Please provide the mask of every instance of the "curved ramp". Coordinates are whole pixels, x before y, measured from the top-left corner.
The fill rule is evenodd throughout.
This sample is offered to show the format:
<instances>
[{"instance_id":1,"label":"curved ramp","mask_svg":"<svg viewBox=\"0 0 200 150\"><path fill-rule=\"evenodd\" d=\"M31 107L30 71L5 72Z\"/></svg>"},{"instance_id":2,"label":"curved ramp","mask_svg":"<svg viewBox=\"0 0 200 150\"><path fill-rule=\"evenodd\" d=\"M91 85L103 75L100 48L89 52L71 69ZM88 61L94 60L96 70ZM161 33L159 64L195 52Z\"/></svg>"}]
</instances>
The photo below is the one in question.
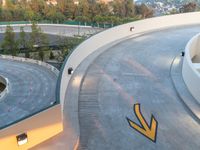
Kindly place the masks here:
<instances>
[{"instance_id":1,"label":"curved ramp","mask_svg":"<svg viewBox=\"0 0 200 150\"><path fill-rule=\"evenodd\" d=\"M181 99L177 94L170 77L170 68L174 58L184 50L185 46L189 39L200 31L200 26L184 26L177 28L171 28L142 35L138 37L129 39L113 46L105 52L97 57L91 64L85 73L85 77L80 88L79 99L79 110L78 108L80 127L80 140L79 149L93 149L97 150L110 149L114 150L119 149L128 150L132 149L145 150L167 150L171 149L198 150L200 147L200 128L199 124L183 104ZM152 113L158 122L157 141L154 143L130 127L125 117L127 117L139 124L140 124L133 110L133 105L140 102L142 112L148 123L150 123ZM73 77L77 77L75 73Z\"/></svg>"},{"instance_id":2,"label":"curved ramp","mask_svg":"<svg viewBox=\"0 0 200 150\"><path fill-rule=\"evenodd\" d=\"M0 74L4 76L8 79L9 83L9 91L5 97L0 102L0 128L3 128L15 122L31 115L52 105L56 100L55 96L56 92L56 87L57 75L50 70L44 67L35 64L24 62L14 61L0 58Z\"/></svg>"}]
</instances>

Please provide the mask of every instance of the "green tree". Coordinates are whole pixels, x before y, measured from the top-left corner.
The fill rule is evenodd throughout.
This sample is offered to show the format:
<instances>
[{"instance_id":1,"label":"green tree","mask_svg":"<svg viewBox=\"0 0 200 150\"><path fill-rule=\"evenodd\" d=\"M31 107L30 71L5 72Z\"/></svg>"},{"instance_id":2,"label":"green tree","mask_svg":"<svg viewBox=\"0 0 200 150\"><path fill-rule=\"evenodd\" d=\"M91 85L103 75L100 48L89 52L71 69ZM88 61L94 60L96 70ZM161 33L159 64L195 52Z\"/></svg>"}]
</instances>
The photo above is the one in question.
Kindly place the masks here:
<instances>
[{"instance_id":1,"label":"green tree","mask_svg":"<svg viewBox=\"0 0 200 150\"><path fill-rule=\"evenodd\" d=\"M25 52L25 58L30 58L30 53L29 52Z\"/></svg>"},{"instance_id":2,"label":"green tree","mask_svg":"<svg viewBox=\"0 0 200 150\"><path fill-rule=\"evenodd\" d=\"M89 4L87 0L80 0L78 6L78 10L82 16L90 17L89 16ZM79 15L79 14L78 13L78 15ZM77 16L76 15L76 17L77 17Z\"/></svg>"},{"instance_id":3,"label":"green tree","mask_svg":"<svg viewBox=\"0 0 200 150\"><path fill-rule=\"evenodd\" d=\"M40 50L38 55L39 55L40 60L43 61L44 59L44 51L42 50Z\"/></svg>"},{"instance_id":4,"label":"green tree","mask_svg":"<svg viewBox=\"0 0 200 150\"><path fill-rule=\"evenodd\" d=\"M78 24L83 23L86 25L88 21L89 23L90 19L86 16L77 16L75 20L79 22L80 23Z\"/></svg>"},{"instance_id":5,"label":"green tree","mask_svg":"<svg viewBox=\"0 0 200 150\"><path fill-rule=\"evenodd\" d=\"M55 59L55 58L54 54L51 50L49 58L51 60Z\"/></svg>"},{"instance_id":6,"label":"green tree","mask_svg":"<svg viewBox=\"0 0 200 150\"><path fill-rule=\"evenodd\" d=\"M182 6L182 8L180 8L180 12L184 13L187 12L193 12L197 10L197 4L194 2L190 2Z\"/></svg>"},{"instance_id":7,"label":"green tree","mask_svg":"<svg viewBox=\"0 0 200 150\"><path fill-rule=\"evenodd\" d=\"M125 15L125 9L123 1L119 0L116 0L111 3L112 5L113 10L112 10L114 15L120 17L124 17Z\"/></svg>"},{"instance_id":8,"label":"green tree","mask_svg":"<svg viewBox=\"0 0 200 150\"><path fill-rule=\"evenodd\" d=\"M33 22L31 27L32 31L30 34L30 48L38 47L40 46L44 46L48 45L48 40L46 36L42 31L40 27L36 26L38 25L34 23L36 22Z\"/></svg>"},{"instance_id":9,"label":"green tree","mask_svg":"<svg viewBox=\"0 0 200 150\"><path fill-rule=\"evenodd\" d=\"M98 15L94 17L94 21L96 22L98 27L100 27L100 24L103 23L103 17L99 15Z\"/></svg>"},{"instance_id":10,"label":"green tree","mask_svg":"<svg viewBox=\"0 0 200 150\"><path fill-rule=\"evenodd\" d=\"M60 23L58 22L63 22L65 20L65 16L60 12L57 11L55 7L49 7L48 11L46 13L46 19L51 20L53 22Z\"/></svg>"},{"instance_id":11,"label":"green tree","mask_svg":"<svg viewBox=\"0 0 200 150\"><path fill-rule=\"evenodd\" d=\"M96 8L96 14L103 16L107 16L110 15L110 12L108 4L107 4L103 2L98 2L100 3L96 3L95 8L96 6L95 10Z\"/></svg>"},{"instance_id":12,"label":"green tree","mask_svg":"<svg viewBox=\"0 0 200 150\"><path fill-rule=\"evenodd\" d=\"M19 47L22 48L27 48L28 47L27 44L27 38L26 34L24 30L24 27L20 27L19 40L18 39L19 45Z\"/></svg>"},{"instance_id":13,"label":"green tree","mask_svg":"<svg viewBox=\"0 0 200 150\"><path fill-rule=\"evenodd\" d=\"M11 26L7 26L6 29L6 30L3 41L1 46L4 51L4 53L14 55L12 56L16 56L18 51L18 43L15 39L15 34L12 27Z\"/></svg>"},{"instance_id":14,"label":"green tree","mask_svg":"<svg viewBox=\"0 0 200 150\"><path fill-rule=\"evenodd\" d=\"M144 4L138 5L137 4L136 11L137 13L143 17L141 18L147 18L152 17L154 13L153 9L149 7L143 3Z\"/></svg>"},{"instance_id":15,"label":"green tree","mask_svg":"<svg viewBox=\"0 0 200 150\"><path fill-rule=\"evenodd\" d=\"M74 19L75 18L74 14L76 6L75 5L73 0L58 0L60 1L56 1L58 2L57 7L60 12L68 18L70 18Z\"/></svg>"},{"instance_id":16,"label":"green tree","mask_svg":"<svg viewBox=\"0 0 200 150\"><path fill-rule=\"evenodd\" d=\"M125 4L124 2L125 8L125 17L133 17L135 13L135 6L133 2L133 0L125 0Z\"/></svg>"}]
</instances>

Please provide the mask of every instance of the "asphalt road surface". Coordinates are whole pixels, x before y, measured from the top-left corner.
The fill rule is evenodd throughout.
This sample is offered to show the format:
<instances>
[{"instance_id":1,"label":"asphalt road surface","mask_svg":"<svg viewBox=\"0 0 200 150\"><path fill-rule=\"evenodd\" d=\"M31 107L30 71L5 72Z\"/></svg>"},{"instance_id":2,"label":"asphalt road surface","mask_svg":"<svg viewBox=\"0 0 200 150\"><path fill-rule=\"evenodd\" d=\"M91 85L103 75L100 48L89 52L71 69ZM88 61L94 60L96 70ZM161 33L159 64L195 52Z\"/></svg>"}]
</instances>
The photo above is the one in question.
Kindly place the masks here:
<instances>
[{"instance_id":1,"label":"asphalt road surface","mask_svg":"<svg viewBox=\"0 0 200 150\"><path fill-rule=\"evenodd\" d=\"M9 93L4 97L0 101L0 128L8 125L13 122L28 116L47 107L51 105L52 102L55 102L56 85L57 77L53 72L41 66L34 64L22 62L0 59L0 74L8 79L9 83Z\"/></svg>"},{"instance_id":2,"label":"asphalt road surface","mask_svg":"<svg viewBox=\"0 0 200 150\"><path fill-rule=\"evenodd\" d=\"M173 59L184 50L187 43L191 37L200 32L200 26L182 27L172 28L145 34L141 36L124 41L110 48L96 59L89 67L85 73L85 77L80 89L78 109L80 126L80 142L79 149L82 150L168 150L200 150L200 125L191 115L178 96L173 86L170 76L170 69ZM127 117L139 125L140 123L132 109L135 103L140 103L142 113L148 124L150 124L151 115L153 114L158 123L157 138L156 144L129 126L126 117Z\"/></svg>"},{"instance_id":3,"label":"asphalt road surface","mask_svg":"<svg viewBox=\"0 0 200 150\"><path fill-rule=\"evenodd\" d=\"M47 34L47 35L49 42L50 45L58 45L58 44L63 42L65 38L62 38L63 35L67 37L73 37L75 35L81 35L90 36L99 32L105 29L100 28L86 27L81 27L80 25L79 29L77 26L51 26L46 25L48 26L41 26L42 31ZM3 42L4 36L4 34L6 27L2 26L0 26L0 44L2 40ZM16 26L14 26L13 29L16 33L16 38L18 38L19 37L20 27ZM29 26L24 26L24 31L29 33L30 31L31 33L31 27Z\"/></svg>"}]
</instances>

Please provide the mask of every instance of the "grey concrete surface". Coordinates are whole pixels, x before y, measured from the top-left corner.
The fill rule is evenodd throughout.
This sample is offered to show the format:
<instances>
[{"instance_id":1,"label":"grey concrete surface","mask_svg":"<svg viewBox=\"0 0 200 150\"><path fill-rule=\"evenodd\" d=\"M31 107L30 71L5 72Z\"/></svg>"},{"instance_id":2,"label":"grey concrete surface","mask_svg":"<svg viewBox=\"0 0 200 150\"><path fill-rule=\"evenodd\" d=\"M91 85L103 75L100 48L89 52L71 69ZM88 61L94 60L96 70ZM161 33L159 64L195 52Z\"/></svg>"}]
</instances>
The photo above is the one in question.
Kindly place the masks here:
<instances>
[{"instance_id":1,"label":"grey concrete surface","mask_svg":"<svg viewBox=\"0 0 200 150\"><path fill-rule=\"evenodd\" d=\"M55 102L55 93L57 77L54 73L47 69L41 66L34 64L22 62L5 60L0 58L0 74L6 77L9 81L9 92L0 102L0 128L8 125L13 122L23 118L43 109L51 105L52 102Z\"/></svg>"},{"instance_id":2,"label":"grey concrete surface","mask_svg":"<svg viewBox=\"0 0 200 150\"><path fill-rule=\"evenodd\" d=\"M170 67L173 60L184 48L189 39L200 31L200 26L190 26L188 27L183 27L167 29L162 31L153 32L136 38L129 39L114 46L102 54L92 63L87 71L80 91L78 108L80 127L80 142L79 149L98 150L110 149L114 150L119 149L128 150L132 149L143 150L167 150L171 149L176 150L196 150L200 149L200 128L199 124L188 111L188 110L183 104L178 96L170 78ZM157 143L153 143L142 135L137 132L130 127L126 119L127 116L134 121L139 123L133 111L133 105L140 102L142 111L149 124L152 113L158 121Z\"/></svg>"}]
</instances>

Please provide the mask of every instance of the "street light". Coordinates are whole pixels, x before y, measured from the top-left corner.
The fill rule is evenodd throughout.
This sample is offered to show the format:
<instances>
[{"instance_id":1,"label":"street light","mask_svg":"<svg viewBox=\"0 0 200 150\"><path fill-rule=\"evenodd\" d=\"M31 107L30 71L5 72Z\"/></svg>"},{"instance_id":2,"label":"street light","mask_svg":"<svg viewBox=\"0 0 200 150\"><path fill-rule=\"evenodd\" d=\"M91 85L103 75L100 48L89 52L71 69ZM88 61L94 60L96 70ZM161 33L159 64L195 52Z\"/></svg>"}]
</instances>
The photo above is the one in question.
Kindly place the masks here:
<instances>
[{"instance_id":1,"label":"street light","mask_svg":"<svg viewBox=\"0 0 200 150\"><path fill-rule=\"evenodd\" d=\"M68 73L69 75L73 74L73 68L71 67L69 68L68 69Z\"/></svg>"},{"instance_id":2,"label":"street light","mask_svg":"<svg viewBox=\"0 0 200 150\"><path fill-rule=\"evenodd\" d=\"M17 142L19 146L26 144L28 142L28 138L26 133L22 133L24 134L21 134L17 136L16 135Z\"/></svg>"},{"instance_id":3,"label":"street light","mask_svg":"<svg viewBox=\"0 0 200 150\"><path fill-rule=\"evenodd\" d=\"M77 13L79 16L79 8L78 10L79 1L74 1L75 6L76 4L76 8L78 11L78 13ZM80 33L80 24L78 20L78 37Z\"/></svg>"}]
</instances>

